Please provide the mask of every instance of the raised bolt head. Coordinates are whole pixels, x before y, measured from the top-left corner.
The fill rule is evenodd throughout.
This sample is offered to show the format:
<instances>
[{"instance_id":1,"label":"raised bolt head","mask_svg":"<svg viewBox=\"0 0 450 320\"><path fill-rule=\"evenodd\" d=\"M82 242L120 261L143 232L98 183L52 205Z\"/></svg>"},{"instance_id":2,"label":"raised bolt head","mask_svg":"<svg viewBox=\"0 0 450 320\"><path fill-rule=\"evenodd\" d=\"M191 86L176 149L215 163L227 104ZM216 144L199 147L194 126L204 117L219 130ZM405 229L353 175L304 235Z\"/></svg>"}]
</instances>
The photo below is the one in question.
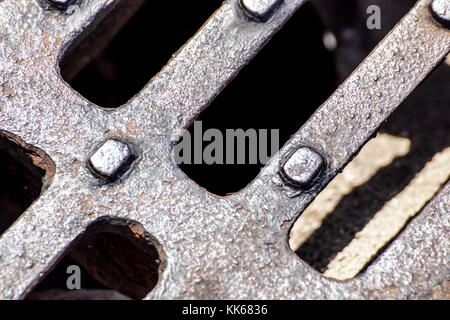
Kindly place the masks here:
<instances>
[{"instance_id":1,"label":"raised bolt head","mask_svg":"<svg viewBox=\"0 0 450 320\"><path fill-rule=\"evenodd\" d=\"M268 20L272 15L277 7L281 4L282 0L241 0L241 5L245 12L257 20L263 22Z\"/></svg>"},{"instance_id":2,"label":"raised bolt head","mask_svg":"<svg viewBox=\"0 0 450 320\"><path fill-rule=\"evenodd\" d=\"M280 168L280 174L287 183L298 188L305 188L310 186L315 178L320 172L324 165L324 161L321 155L307 147L300 147L287 158Z\"/></svg>"},{"instance_id":3,"label":"raised bolt head","mask_svg":"<svg viewBox=\"0 0 450 320\"><path fill-rule=\"evenodd\" d=\"M133 159L133 154L129 146L125 143L115 139L109 139L100 146L90 157L88 166L95 175L103 177L109 180L115 180L128 169Z\"/></svg>"},{"instance_id":4,"label":"raised bolt head","mask_svg":"<svg viewBox=\"0 0 450 320\"><path fill-rule=\"evenodd\" d=\"M450 28L450 1L448 0L435 0L431 3L430 8L430 10L434 18L440 23L448 28Z\"/></svg>"},{"instance_id":5,"label":"raised bolt head","mask_svg":"<svg viewBox=\"0 0 450 320\"><path fill-rule=\"evenodd\" d=\"M55 8L61 9L65 10L66 9L71 5L77 2L79 0L45 0L48 4Z\"/></svg>"}]
</instances>

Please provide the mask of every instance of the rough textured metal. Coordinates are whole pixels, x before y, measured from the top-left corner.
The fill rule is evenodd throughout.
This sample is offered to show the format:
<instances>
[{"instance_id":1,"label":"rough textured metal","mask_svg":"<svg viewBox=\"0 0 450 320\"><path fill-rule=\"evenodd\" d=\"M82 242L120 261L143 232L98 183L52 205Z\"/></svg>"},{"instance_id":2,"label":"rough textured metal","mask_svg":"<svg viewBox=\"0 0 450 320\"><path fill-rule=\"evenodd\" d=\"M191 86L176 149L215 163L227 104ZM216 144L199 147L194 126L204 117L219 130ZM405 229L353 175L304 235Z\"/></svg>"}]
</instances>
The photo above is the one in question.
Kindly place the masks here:
<instances>
[{"instance_id":1,"label":"rough textured metal","mask_svg":"<svg viewBox=\"0 0 450 320\"><path fill-rule=\"evenodd\" d=\"M251 16L255 18L260 21L265 21L270 18L270 17L274 12L277 7L281 4L282 0L241 0L241 4L244 10Z\"/></svg>"},{"instance_id":2,"label":"rough textured metal","mask_svg":"<svg viewBox=\"0 0 450 320\"><path fill-rule=\"evenodd\" d=\"M115 139L109 139L101 145L92 155L89 160L90 167L95 174L112 179L116 178L125 171L129 167L133 157L131 149L129 148L127 144Z\"/></svg>"},{"instance_id":3,"label":"rough textured metal","mask_svg":"<svg viewBox=\"0 0 450 320\"><path fill-rule=\"evenodd\" d=\"M313 180L320 172L324 164L323 158L316 152L307 147L301 147L288 157L289 158L285 161L280 169L280 172L282 176L287 182L292 184L297 187L307 187L311 184Z\"/></svg>"},{"instance_id":4,"label":"rough textured metal","mask_svg":"<svg viewBox=\"0 0 450 320\"><path fill-rule=\"evenodd\" d=\"M172 160L171 151L182 132L237 73L304 2L300 0L286 0L271 20L264 24L253 23L243 14L238 0L227 1L201 29L142 91L121 108L109 112L89 103L61 80L57 68L60 55L98 15L109 10L115 1L107 0L84 1L76 12L69 16L45 10L34 0L0 1L0 127L47 153L56 164L56 172L48 189L0 238L0 299L22 299L46 274L76 239L93 222L100 218L119 218L137 220L161 245L166 255L163 262L165 269L148 299L175 298L287 298L291 299L310 298L408 298L445 297L448 278L448 237L442 239L449 227L448 213L450 185L445 186L423 211L363 274L351 281L337 282L324 277L301 261L286 245L287 232L296 218L328 182L337 174L391 113L450 51L450 33L432 21L428 0L420 1L270 162L250 185L238 193L223 198L212 195L190 181ZM114 136L124 137L142 150L142 159L121 184L101 186L86 166L87 156L94 145ZM300 192L294 198L278 176L280 161L301 145L311 146L322 155L327 163L319 183L307 192Z\"/></svg>"},{"instance_id":5,"label":"rough textured metal","mask_svg":"<svg viewBox=\"0 0 450 320\"><path fill-rule=\"evenodd\" d=\"M450 28L450 1L446 0L435 0L431 3L430 8L433 15L437 20L448 28Z\"/></svg>"}]
</instances>

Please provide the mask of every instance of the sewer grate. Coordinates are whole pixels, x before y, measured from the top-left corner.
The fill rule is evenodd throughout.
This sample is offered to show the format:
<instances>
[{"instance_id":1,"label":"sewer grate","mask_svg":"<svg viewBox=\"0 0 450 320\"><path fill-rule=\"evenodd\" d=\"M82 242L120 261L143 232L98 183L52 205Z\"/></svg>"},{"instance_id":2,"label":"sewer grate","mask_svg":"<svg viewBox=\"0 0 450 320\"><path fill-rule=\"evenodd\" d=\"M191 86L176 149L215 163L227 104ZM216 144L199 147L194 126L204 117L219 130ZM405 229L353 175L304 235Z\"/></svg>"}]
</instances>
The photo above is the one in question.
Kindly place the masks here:
<instances>
[{"instance_id":1,"label":"sewer grate","mask_svg":"<svg viewBox=\"0 0 450 320\"><path fill-rule=\"evenodd\" d=\"M139 223L138 233L148 234L160 248L163 269L155 286L145 298L405 298L448 297L447 239L449 185L444 186L419 215L363 274L351 281L339 282L328 279L306 265L287 247L287 232L300 214L328 183L347 164L397 107L447 55L450 49L450 32L436 21L429 10L430 0L420 0L349 77L311 117L247 187L227 197L219 197L194 184L176 165L171 153L182 132L252 58L284 23L305 2L301 0L286 0L270 7L271 15L263 14L264 20L250 18L239 0L227 0L197 33L141 91L121 107L112 111L99 108L83 98L60 78L57 67L62 50L71 46L85 30L118 3L107 0L80 1L64 14L37 1L19 0L0 2L0 128L47 153L56 166L52 180L45 191L0 238L0 298L23 299L51 270L78 238L96 221L123 219ZM93 148L114 137L135 146L133 167L114 184L104 183L92 174L87 164ZM308 148L323 157L324 166L307 190L286 184L279 173L280 166L299 148ZM245 1L245 6L252 7L251 1Z\"/></svg>"}]
</instances>

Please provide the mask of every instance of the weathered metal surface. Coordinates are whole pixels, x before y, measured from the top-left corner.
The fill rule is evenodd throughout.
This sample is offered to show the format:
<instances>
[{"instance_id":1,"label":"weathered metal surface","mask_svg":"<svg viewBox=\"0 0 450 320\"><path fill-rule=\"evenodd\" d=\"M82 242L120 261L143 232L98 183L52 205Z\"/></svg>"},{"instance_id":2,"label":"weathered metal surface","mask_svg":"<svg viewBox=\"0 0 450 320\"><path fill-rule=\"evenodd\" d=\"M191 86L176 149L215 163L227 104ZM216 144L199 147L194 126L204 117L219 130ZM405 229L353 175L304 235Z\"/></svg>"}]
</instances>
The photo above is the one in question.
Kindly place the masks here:
<instances>
[{"instance_id":1,"label":"weathered metal surface","mask_svg":"<svg viewBox=\"0 0 450 320\"><path fill-rule=\"evenodd\" d=\"M0 128L47 152L57 167L48 190L0 237L0 299L22 299L50 269L74 240L94 221L103 216L137 220L160 244L165 253L164 262L166 267L148 299L175 298L410 298L445 297L448 275L447 261L448 237L443 237L448 229L449 184L442 190L396 240L362 275L348 282L337 282L324 277L301 261L287 246L287 232L294 220L372 135L390 114L450 51L450 33L430 17L429 0L420 1L270 162L255 180L242 191L224 198L213 195L193 183L175 164L171 151L182 132L233 77L258 51L304 1L300 0L285 0L266 23L251 21L242 11L238 0L227 1L204 26L142 91L121 108L105 110L89 103L62 81L58 73L58 60L65 48L102 12L114 5L114 1L104 0L83 1L80 8L71 15L45 10L35 0L0 1ZM119 136L128 141L142 152L128 176L115 184L101 184L91 173L87 164L92 149L106 139ZM318 182L308 191L295 190L285 185L278 174L281 161L300 146L309 146L320 153L327 163Z\"/></svg>"}]
</instances>

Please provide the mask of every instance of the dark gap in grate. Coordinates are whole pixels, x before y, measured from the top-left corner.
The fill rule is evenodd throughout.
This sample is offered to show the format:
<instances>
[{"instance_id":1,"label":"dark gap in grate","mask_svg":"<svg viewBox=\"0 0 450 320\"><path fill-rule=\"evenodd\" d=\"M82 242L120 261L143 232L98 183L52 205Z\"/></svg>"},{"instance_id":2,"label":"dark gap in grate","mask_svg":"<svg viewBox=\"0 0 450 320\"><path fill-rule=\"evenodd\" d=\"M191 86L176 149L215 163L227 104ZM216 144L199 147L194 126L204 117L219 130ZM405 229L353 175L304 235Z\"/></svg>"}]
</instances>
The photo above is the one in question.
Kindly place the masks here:
<instances>
[{"instance_id":1,"label":"dark gap in grate","mask_svg":"<svg viewBox=\"0 0 450 320\"><path fill-rule=\"evenodd\" d=\"M381 169L366 183L354 189L342 198L336 208L322 221L321 225L296 251L297 255L315 269L321 272L325 271L328 265L355 237L384 205L388 201L404 189L416 175L434 155L450 145L450 137L448 133L450 126L450 118L448 114L448 106L450 102L450 95L447 90L450 68L443 63L403 102L379 130L391 135L411 139L411 150L407 155L397 158L389 165ZM352 63L347 59L340 61L349 48L358 48L356 52L361 51L363 56L368 55L382 37L386 35L413 5L414 1L395 1L379 4L385 17L382 30L372 31L368 30L360 31L365 40L363 45L361 38L355 36L353 44L348 38L344 48L335 58L337 64L341 64L338 73L338 79L346 78L348 70L356 68L359 61L354 59ZM346 18L347 14L329 8L321 12L330 12L339 21L331 22L341 26L336 31L339 35L352 25ZM362 272L377 258L378 258L393 240L387 243L366 264ZM330 0L318 0L322 5L326 3L333 8L337 4ZM361 9L361 15L365 12Z\"/></svg>"},{"instance_id":2,"label":"dark gap in grate","mask_svg":"<svg viewBox=\"0 0 450 320\"><path fill-rule=\"evenodd\" d=\"M325 26L326 30L333 33L337 41L337 47L333 52L336 69L336 80L338 84L342 83L375 47L412 7L418 1L414 0L375 0L371 1L351 0L344 1L328 0L315 0L313 4ZM380 7L380 29L368 29L367 24L369 17L373 15L373 11L367 14L368 7L374 5Z\"/></svg>"},{"instance_id":3,"label":"dark gap in grate","mask_svg":"<svg viewBox=\"0 0 450 320\"><path fill-rule=\"evenodd\" d=\"M137 222L118 219L101 219L91 225L87 230L48 275L28 294L27 299L34 300L74 299L91 300L142 299L152 290L158 281L164 255L157 241L144 231L142 226ZM74 273L66 268L72 265L79 266L80 272L81 288L70 290L67 285L68 278Z\"/></svg>"},{"instance_id":4,"label":"dark gap in grate","mask_svg":"<svg viewBox=\"0 0 450 320\"><path fill-rule=\"evenodd\" d=\"M102 107L109 108L116 108L125 103L142 89L160 70L177 50L199 29L222 3L222 0L195 1L182 1L175 3L167 1L121 0L113 11L108 13L104 19L97 25L91 31L83 40L79 41L65 53L60 65L62 78L67 82L77 91L88 100Z\"/></svg>"},{"instance_id":5,"label":"dark gap in grate","mask_svg":"<svg viewBox=\"0 0 450 320\"><path fill-rule=\"evenodd\" d=\"M41 191L47 186L55 170L54 164L45 153L33 147L28 145L15 136L7 132L0 130L0 235L8 229L35 200L41 195Z\"/></svg>"},{"instance_id":6,"label":"dark gap in grate","mask_svg":"<svg viewBox=\"0 0 450 320\"><path fill-rule=\"evenodd\" d=\"M279 129L279 144L280 148L290 138L335 89L335 73L331 54L325 49L322 41L323 27L314 9L309 3L305 3L299 10L256 56L199 116L197 121L202 121L203 132L211 128L219 129L225 138L226 129L237 129L241 128L245 131L249 129ZM194 181L214 194L225 195L240 190L256 177L263 166L260 162L256 164L225 164L181 164L180 168ZM194 140L194 124L188 129ZM246 142L247 159L248 163L249 142ZM268 137L268 151L270 146L270 131ZM194 149L192 145L191 152L193 159ZM209 142L203 142L204 149ZM224 160L226 157L226 150L224 150Z\"/></svg>"},{"instance_id":7,"label":"dark gap in grate","mask_svg":"<svg viewBox=\"0 0 450 320\"><path fill-rule=\"evenodd\" d=\"M110 293L111 297L115 293L92 277L86 270L85 268L81 266L67 255L61 260L51 272L51 273L46 276L32 292L32 293L28 295L27 299L50 300L68 297L68 293L75 292L74 296L81 294L75 290L68 291L66 283L68 278L72 273L71 270L69 274L67 271L70 266L75 265L79 266L81 271L80 276L81 288L88 290L108 290L103 292L105 296Z\"/></svg>"}]
</instances>

